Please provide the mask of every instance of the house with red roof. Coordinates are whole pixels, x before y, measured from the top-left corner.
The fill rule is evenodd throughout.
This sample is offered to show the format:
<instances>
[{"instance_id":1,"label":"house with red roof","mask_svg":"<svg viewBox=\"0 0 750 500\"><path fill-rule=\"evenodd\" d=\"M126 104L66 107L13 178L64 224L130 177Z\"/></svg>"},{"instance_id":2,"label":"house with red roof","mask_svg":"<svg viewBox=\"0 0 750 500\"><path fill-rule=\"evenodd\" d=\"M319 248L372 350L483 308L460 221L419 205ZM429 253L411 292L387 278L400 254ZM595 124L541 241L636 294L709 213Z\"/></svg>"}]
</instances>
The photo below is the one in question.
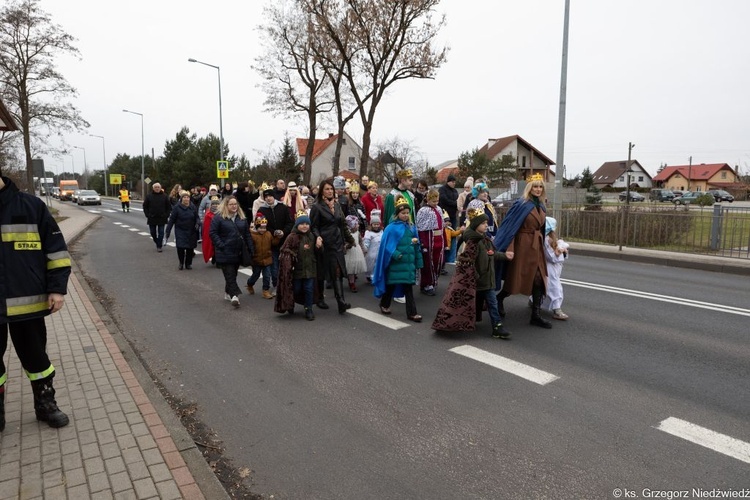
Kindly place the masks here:
<instances>
[{"instance_id":1,"label":"house with red roof","mask_svg":"<svg viewBox=\"0 0 750 500\"><path fill-rule=\"evenodd\" d=\"M510 154L515 158L519 173L519 177L525 179L534 174L542 174L545 182L554 182L555 178L555 172L550 167L555 164L552 160L519 135L513 135L496 139L488 139L488 141L483 147L479 149L479 154L483 153L491 160L499 160L505 155Z\"/></svg>"},{"instance_id":2,"label":"house with red roof","mask_svg":"<svg viewBox=\"0 0 750 500\"><path fill-rule=\"evenodd\" d=\"M631 160L628 167L628 163L626 159L621 161L612 161L603 163L592 175L593 179L593 184L599 188L608 187L627 189L628 181L631 187L650 188L654 185L652 178L640 163L636 160Z\"/></svg>"},{"instance_id":3,"label":"house with red roof","mask_svg":"<svg viewBox=\"0 0 750 500\"><path fill-rule=\"evenodd\" d=\"M330 133L326 139L316 139L312 156L310 183L317 186L322 180L333 177L333 161L338 135ZM344 131L344 135L339 164L339 174L349 180L359 179L362 148ZM304 163L308 142L308 138L297 138L296 141L298 154L300 162Z\"/></svg>"},{"instance_id":4,"label":"house with red roof","mask_svg":"<svg viewBox=\"0 0 750 500\"><path fill-rule=\"evenodd\" d=\"M653 178L654 184L659 187L675 190L702 191L713 189L726 189L734 187L740 182L738 173L725 163L706 164L702 163L697 165L666 166Z\"/></svg>"}]
</instances>

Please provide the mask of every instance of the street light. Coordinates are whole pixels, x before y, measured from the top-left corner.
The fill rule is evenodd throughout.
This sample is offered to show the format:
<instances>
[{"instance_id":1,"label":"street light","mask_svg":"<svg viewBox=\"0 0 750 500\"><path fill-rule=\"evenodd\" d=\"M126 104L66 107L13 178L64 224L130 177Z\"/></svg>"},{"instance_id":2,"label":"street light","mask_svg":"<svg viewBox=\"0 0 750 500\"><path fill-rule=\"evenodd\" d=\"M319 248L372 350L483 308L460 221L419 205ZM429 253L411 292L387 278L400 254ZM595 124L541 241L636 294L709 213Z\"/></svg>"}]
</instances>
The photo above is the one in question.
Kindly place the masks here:
<instances>
[{"instance_id":1,"label":"street light","mask_svg":"<svg viewBox=\"0 0 750 500\"><path fill-rule=\"evenodd\" d=\"M141 186L142 190L141 197L141 201L145 200L145 160L144 137L143 114L138 112L123 109L123 112L134 114L140 116L141 120L142 137L142 141L141 170Z\"/></svg>"},{"instance_id":2,"label":"street light","mask_svg":"<svg viewBox=\"0 0 750 500\"><path fill-rule=\"evenodd\" d=\"M88 135L102 139L103 156L104 168L104 188L105 186L104 193L106 197L108 194L108 185L107 181L108 173L108 169L106 160L105 143L105 138L102 136L91 134Z\"/></svg>"},{"instance_id":3,"label":"street light","mask_svg":"<svg viewBox=\"0 0 750 500\"><path fill-rule=\"evenodd\" d=\"M620 233L620 240L619 251L622 251L623 242L625 235L625 219L629 211L630 193L630 184L631 162L631 152L635 145L633 143L629 143L628 150L628 159L626 165L626 196L625 205L623 208L623 212L621 220Z\"/></svg>"},{"instance_id":4,"label":"street light","mask_svg":"<svg viewBox=\"0 0 750 500\"><path fill-rule=\"evenodd\" d=\"M217 70L218 78L218 85L219 107L220 131L220 160L224 161L224 147L223 130L222 107L221 89L220 68L219 66L214 65L197 60L193 58L189 58L187 61L200 64L214 68Z\"/></svg>"},{"instance_id":5,"label":"street light","mask_svg":"<svg viewBox=\"0 0 750 500\"><path fill-rule=\"evenodd\" d=\"M84 157L84 164L83 175L86 175L87 173L87 166L86 153L85 148L78 146L72 146L73 148L80 149L83 151Z\"/></svg>"}]
</instances>

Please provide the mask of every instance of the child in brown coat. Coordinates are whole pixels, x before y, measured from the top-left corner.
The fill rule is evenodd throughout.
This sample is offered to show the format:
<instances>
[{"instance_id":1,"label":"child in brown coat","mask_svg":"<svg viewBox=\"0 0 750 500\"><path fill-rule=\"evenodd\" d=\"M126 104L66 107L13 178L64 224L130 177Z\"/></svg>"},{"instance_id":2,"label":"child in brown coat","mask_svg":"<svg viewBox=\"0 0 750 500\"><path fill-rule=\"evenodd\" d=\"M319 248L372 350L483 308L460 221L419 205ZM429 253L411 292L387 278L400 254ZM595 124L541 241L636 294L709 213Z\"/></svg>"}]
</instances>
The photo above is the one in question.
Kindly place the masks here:
<instances>
[{"instance_id":1,"label":"child in brown coat","mask_svg":"<svg viewBox=\"0 0 750 500\"><path fill-rule=\"evenodd\" d=\"M247 289L249 294L254 294L254 286L258 279L262 276L263 282L262 287L263 291L262 294L264 299L272 299L274 295L271 291L271 267L273 262L272 253L272 248L279 245L281 238L267 231L267 220L262 214L258 213L254 222L254 228L250 231L255 249L253 254L252 275L247 281Z\"/></svg>"}]
</instances>

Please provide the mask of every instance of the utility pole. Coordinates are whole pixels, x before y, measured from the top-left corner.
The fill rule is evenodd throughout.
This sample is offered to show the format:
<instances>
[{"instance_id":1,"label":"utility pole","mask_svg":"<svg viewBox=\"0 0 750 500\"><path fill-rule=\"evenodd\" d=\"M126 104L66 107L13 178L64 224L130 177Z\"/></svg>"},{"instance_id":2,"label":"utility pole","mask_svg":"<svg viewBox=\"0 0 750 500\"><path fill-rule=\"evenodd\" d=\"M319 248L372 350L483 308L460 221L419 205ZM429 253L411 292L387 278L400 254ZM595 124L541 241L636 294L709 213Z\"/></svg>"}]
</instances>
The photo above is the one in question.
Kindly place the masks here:
<instances>
[{"instance_id":1,"label":"utility pole","mask_svg":"<svg viewBox=\"0 0 750 500\"><path fill-rule=\"evenodd\" d=\"M553 198L553 212L560 222L561 220L562 193L557 191L562 191L562 187L565 173L564 164L564 153L565 131L567 79L569 16L570 0L565 0L563 35L562 53L561 76L559 106L557 147L556 158L556 167L555 188Z\"/></svg>"},{"instance_id":2,"label":"utility pole","mask_svg":"<svg viewBox=\"0 0 750 500\"><path fill-rule=\"evenodd\" d=\"M628 157L626 165L626 196L625 205L621 208L622 212L620 230L620 238L619 251L622 251L623 242L625 237L625 220L629 212L630 190L630 177L631 155L632 150L635 145L629 142L628 151Z\"/></svg>"},{"instance_id":3,"label":"utility pole","mask_svg":"<svg viewBox=\"0 0 750 500\"><path fill-rule=\"evenodd\" d=\"M689 159L689 166L687 184L687 191L690 192L691 190L690 183L691 179L692 163L692 156L690 156Z\"/></svg>"}]
</instances>

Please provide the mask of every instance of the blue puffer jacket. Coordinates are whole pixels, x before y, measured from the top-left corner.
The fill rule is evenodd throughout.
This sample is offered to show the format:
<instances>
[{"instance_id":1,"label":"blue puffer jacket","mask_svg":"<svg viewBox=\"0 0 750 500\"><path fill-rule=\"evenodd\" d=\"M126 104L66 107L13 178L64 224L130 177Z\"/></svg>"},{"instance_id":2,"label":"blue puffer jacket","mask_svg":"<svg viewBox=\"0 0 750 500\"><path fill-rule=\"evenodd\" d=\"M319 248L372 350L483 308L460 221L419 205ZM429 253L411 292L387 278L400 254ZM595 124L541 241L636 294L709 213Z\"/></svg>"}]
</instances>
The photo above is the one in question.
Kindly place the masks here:
<instances>
[{"instance_id":1,"label":"blue puffer jacket","mask_svg":"<svg viewBox=\"0 0 750 500\"><path fill-rule=\"evenodd\" d=\"M397 245L396 249L391 257L386 273L386 284L414 284L416 281L416 270L423 268L423 260L419 243L412 242L414 235L412 231L406 230Z\"/></svg>"},{"instance_id":2,"label":"blue puffer jacket","mask_svg":"<svg viewBox=\"0 0 750 500\"><path fill-rule=\"evenodd\" d=\"M241 219L238 215L234 220L223 218L219 213L213 217L209 231L209 235L215 247L215 256L217 264L239 264L241 260L242 244L243 238L252 254L254 251L253 243L250 235L247 220Z\"/></svg>"},{"instance_id":3,"label":"blue puffer jacket","mask_svg":"<svg viewBox=\"0 0 750 500\"><path fill-rule=\"evenodd\" d=\"M178 248L194 249L197 245L198 233L197 225L199 221L197 210L192 203L185 207L182 203L178 203L172 210L168 222L166 230L166 236L168 240L173 226L175 231L175 243Z\"/></svg>"}]
</instances>

